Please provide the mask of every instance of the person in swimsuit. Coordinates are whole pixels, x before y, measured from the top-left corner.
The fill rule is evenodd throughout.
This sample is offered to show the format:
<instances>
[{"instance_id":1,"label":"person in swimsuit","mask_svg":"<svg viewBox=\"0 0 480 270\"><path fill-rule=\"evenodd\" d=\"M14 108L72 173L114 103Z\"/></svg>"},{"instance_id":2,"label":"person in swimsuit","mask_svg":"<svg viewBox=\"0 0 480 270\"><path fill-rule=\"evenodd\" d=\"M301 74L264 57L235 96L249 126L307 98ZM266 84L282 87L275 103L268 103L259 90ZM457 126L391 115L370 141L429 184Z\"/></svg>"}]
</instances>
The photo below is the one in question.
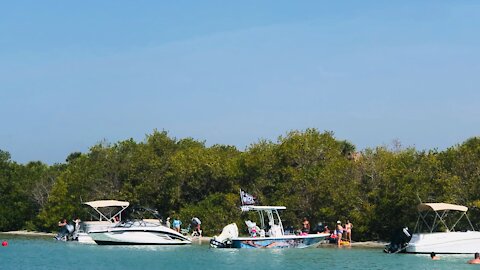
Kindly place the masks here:
<instances>
[{"instance_id":1,"label":"person in swimsuit","mask_svg":"<svg viewBox=\"0 0 480 270\"><path fill-rule=\"evenodd\" d=\"M302 234L308 234L310 231L310 224L307 218L305 216L302 223Z\"/></svg>"},{"instance_id":2,"label":"person in swimsuit","mask_svg":"<svg viewBox=\"0 0 480 270\"><path fill-rule=\"evenodd\" d=\"M341 221L339 220L338 219L336 227L337 241L337 245L340 246L341 244L342 237L343 233L343 228L341 224Z\"/></svg>"},{"instance_id":3,"label":"person in swimsuit","mask_svg":"<svg viewBox=\"0 0 480 270\"><path fill-rule=\"evenodd\" d=\"M353 224L348 220L347 219L345 226L346 233L346 237L351 244L352 239L351 241L351 234L353 226Z\"/></svg>"},{"instance_id":4,"label":"person in swimsuit","mask_svg":"<svg viewBox=\"0 0 480 270\"><path fill-rule=\"evenodd\" d=\"M467 263L472 264L480 264L480 255L477 251L474 256L475 256L474 259L468 261Z\"/></svg>"},{"instance_id":5,"label":"person in swimsuit","mask_svg":"<svg viewBox=\"0 0 480 270\"><path fill-rule=\"evenodd\" d=\"M165 225L169 228L171 228L170 217L167 217Z\"/></svg>"},{"instance_id":6,"label":"person in swimsuit","mask_svg":"<svg viewBox=\"0 0 480 270\"><path fill-rule=\"evenodd\" d=\"M181 228L181 226L182 222L178 219L174 219L172 224L175 231L180 232Z\"/></svg>"},{"instance_id":7,"label":"person in swimsuit","mask_svg":"<svg viewBox=\"0 0 480 270\"><path fill-rule=\"evenodd\" d=\"M438 260L441 259L437 256L436 256L435 252L431 252L430 256L432 260Z\"/></svg>"}]
</instances>

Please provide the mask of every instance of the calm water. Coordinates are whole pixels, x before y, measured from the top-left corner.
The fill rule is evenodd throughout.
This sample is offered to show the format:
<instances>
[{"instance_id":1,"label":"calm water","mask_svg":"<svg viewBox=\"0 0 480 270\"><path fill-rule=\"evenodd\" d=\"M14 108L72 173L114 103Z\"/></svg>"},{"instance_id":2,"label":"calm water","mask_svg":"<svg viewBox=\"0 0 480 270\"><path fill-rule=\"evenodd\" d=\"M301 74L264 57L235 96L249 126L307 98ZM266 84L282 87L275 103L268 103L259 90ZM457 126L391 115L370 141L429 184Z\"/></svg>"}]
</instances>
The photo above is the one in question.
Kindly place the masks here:
<instances>
[{"instance_id":1,"label":"calm water","mask_svg":"<svg viewBox=\"0 0 480 270\"><path fill-rule=\"evenodd\" d=\"M156 246L133 247L84 245L73 242L65 243L46 238L7 237L1 236L1 240L7 240L9 245L5 247L0 246L0 269L64 269L68 270L83 269L113 269L117 270L128 269L236 269L259 269L263 270L272 269L388 269L480 269L480 265L469 265L465 263L472 256L464 255L442 256L440 261L431 261L428 255L390 254L384 254L381 249L367 248L344 248L324 247L313 249L255 250L219 249L210 249L207 244L197 244L189 246L168 247Z\"/></svg>"}]
</instances>

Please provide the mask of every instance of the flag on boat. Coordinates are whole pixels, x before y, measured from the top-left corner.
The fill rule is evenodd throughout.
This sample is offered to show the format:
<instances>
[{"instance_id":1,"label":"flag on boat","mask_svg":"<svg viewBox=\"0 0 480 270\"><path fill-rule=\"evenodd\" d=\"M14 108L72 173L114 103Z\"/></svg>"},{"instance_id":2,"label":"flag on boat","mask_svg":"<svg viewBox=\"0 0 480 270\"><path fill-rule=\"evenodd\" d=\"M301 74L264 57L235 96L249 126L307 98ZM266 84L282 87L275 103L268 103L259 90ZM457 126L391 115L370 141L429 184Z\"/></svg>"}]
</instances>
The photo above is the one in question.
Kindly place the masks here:
<instances>
[{"instance_id":1,"label":"flag on boat","mask_svg":"<svg viewBox=\"0 0 480 270\"><path fill-rule=\"evenodd\" d=\"M249 194L241 189L240 190L241 201L242 205L253 205L255 204L255 200L256 198L252 195Z\"/></svg>"}]
</instances>

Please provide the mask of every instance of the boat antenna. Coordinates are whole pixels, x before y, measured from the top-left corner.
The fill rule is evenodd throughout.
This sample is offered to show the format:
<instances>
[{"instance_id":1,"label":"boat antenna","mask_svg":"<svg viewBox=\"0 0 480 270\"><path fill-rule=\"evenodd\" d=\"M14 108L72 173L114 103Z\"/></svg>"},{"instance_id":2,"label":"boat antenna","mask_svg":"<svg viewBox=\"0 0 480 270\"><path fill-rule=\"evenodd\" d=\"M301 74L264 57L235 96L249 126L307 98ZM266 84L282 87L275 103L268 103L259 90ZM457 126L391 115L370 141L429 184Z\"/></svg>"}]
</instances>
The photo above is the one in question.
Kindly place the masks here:
<instances>
[{"instance_id":1,"label":"boat antenna","mask_svg":"<svg viewBox=\"0 0 480 270\"><path fill-rule=\"evenodd\" d=\"M417 191L416 194L416 195L421 205L422 201Z\"/></svg>"}]
</instances>

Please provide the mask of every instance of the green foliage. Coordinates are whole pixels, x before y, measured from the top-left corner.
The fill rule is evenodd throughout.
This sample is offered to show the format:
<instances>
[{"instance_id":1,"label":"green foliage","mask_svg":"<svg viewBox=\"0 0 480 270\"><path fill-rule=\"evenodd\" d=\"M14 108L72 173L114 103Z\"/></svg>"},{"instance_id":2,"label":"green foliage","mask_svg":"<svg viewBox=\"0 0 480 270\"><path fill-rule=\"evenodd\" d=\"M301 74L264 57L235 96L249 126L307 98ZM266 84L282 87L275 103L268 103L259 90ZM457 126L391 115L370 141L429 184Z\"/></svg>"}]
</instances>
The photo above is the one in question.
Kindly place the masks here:
<instances>
[{"instance_id":1,"label":"green foliage","mask_svg":"<svg viewBox=\"0 0 480 270\"><path fill-rule=\"evenodd\" d=\"M9 152L0 151L0 231L22 229L57 230L57 222L62 218L85 217L84 201L104 199L117 199L156 209L164 216L179 217L187 226L193 216L200 218L205 235L219 234L224 225L236 221L243 233L243 217L239 210L239 188L256 195L262 205L285 205L288 209L283 213L284 225L299 228L302 217L307 217L312 224L322 222L333 226L336 221L350 219L355 225L354 240L375 239L388 239L392 231L406 225L412 227L416 217L415 207L420 201L457 203L471 207L471 221L477 228L480 224L480 138L473 138L443 151L418 151L412 148L402 149L398 146L393 150L381 147L355 152L355 146L348 141L335 139L333 132L320 132L314 128L303 131L292 131L278 138L276 142L261 140L241 152L232 146L218 145L207 147L204 142L188 138L178 140L168 136L168 132L156 130L139 143L131 139L111 144L103 142L91 147L87 153L72 152L66 159L66 163L49 166L40 162L31 162L24 165L11 162Z\"/></svg>"},{"instance_id":2,"label":"green foliage","mask_svg":"<svg viewBox=\"0 0 480 270\"><path fill-rule=\"evenodd\" d=\"M198 217L202 222L203 235L212 235L219 234L225 225L234 222L241 225L243 222L240 218L241 211L238 206L238 201L239 195L231 193L228 194L214 193L198 203L188 205L183 208L178 215L178 216L184 223L183 227L187 227L193 217Z\"/></svg>"},{"instance_id":3,"label":"green foliage","mask_svg":"<svg viewBox=\"0 0 480 270\"><path fill-rule=\"evenodd\" d=\"M30 192L33 188L35 181L46 169L46 165L39 162L31 162L24 166L18 164L14 162L10 161L10 155L6 152L0 150L0 201L2 202L0 205L0 231L15 230L25 227L26 222L35 217L38 209L34 202Z\"/></svg>"}]
</instances>

